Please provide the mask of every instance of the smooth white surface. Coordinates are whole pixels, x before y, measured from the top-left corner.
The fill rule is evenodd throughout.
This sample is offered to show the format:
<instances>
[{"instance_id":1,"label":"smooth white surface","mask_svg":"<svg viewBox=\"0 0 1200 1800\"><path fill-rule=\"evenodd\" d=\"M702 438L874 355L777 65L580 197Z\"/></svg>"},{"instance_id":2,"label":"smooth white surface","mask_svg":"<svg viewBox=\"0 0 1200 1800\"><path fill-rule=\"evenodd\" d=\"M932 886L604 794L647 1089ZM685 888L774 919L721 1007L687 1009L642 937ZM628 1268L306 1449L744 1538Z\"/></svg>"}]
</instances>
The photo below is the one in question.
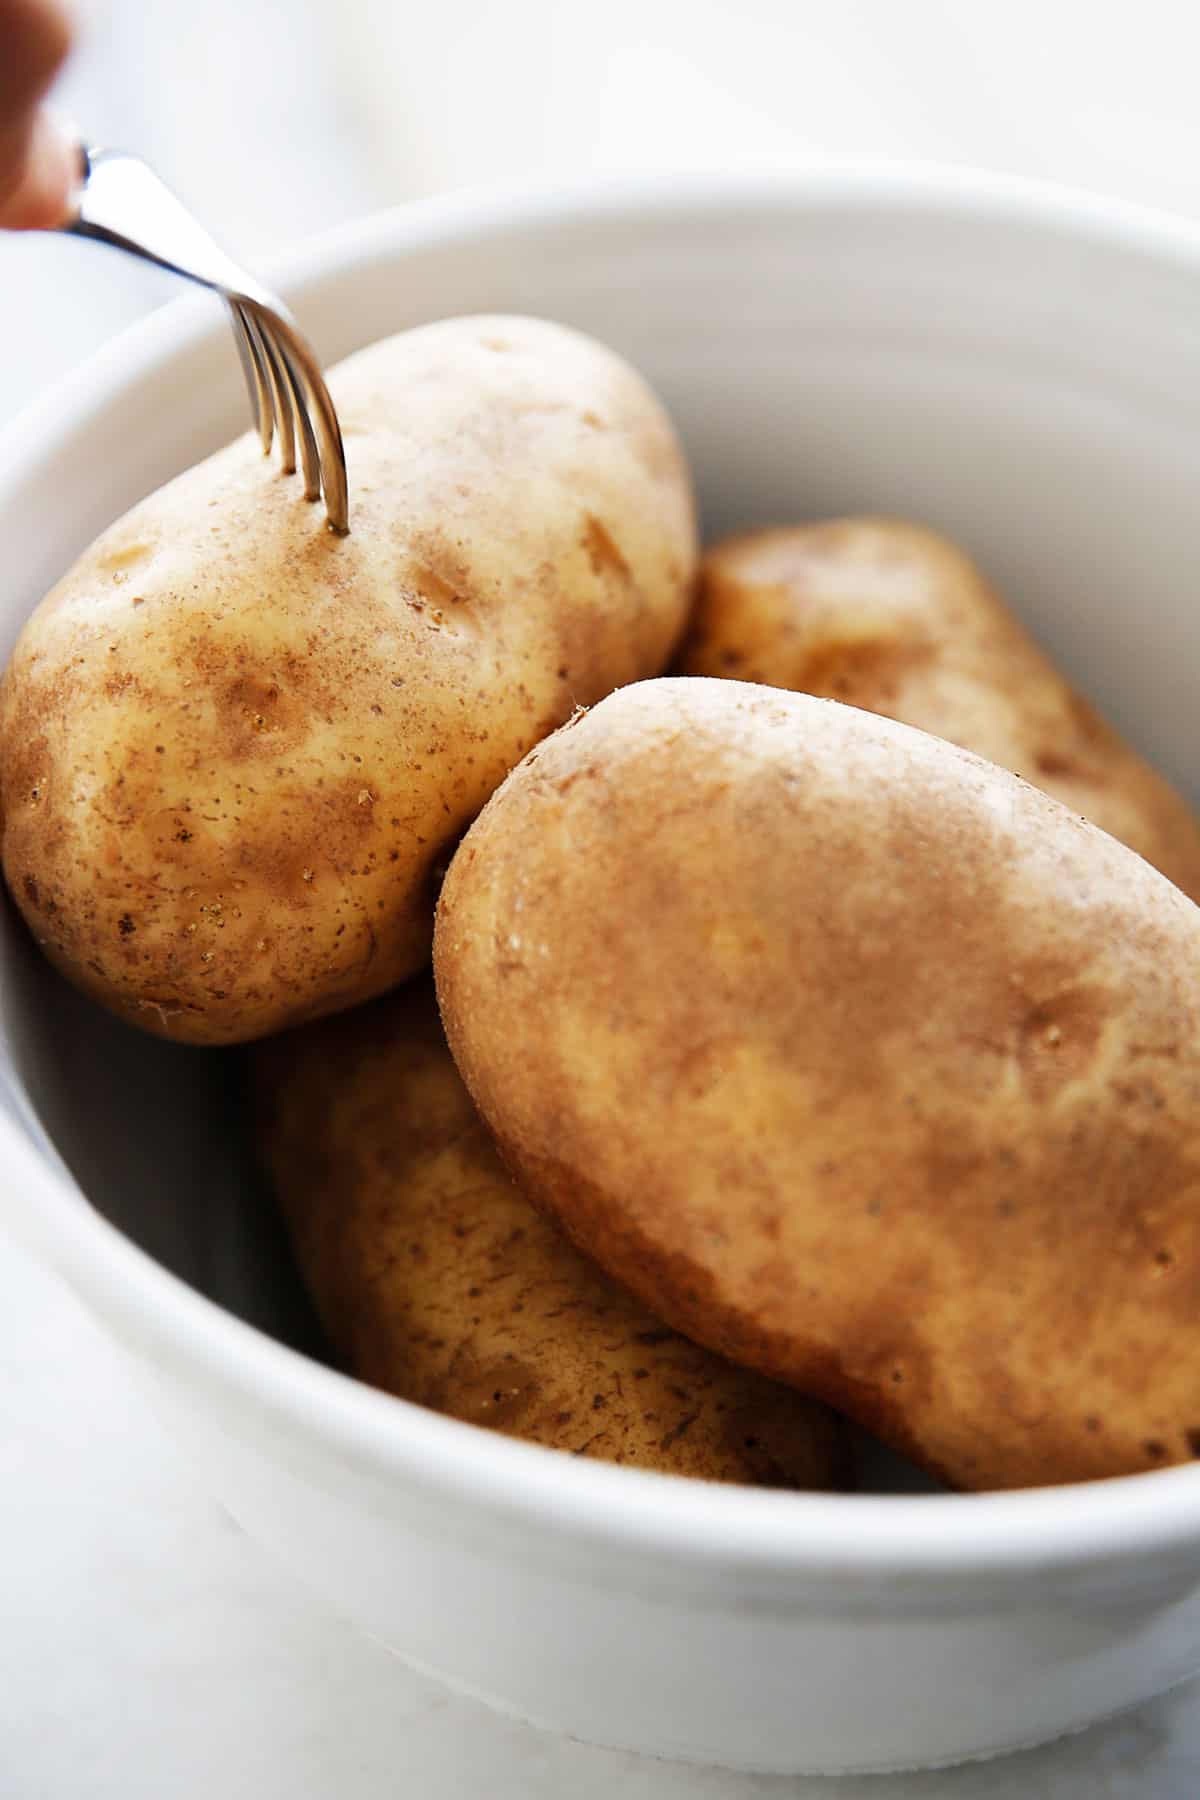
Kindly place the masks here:
<instances>
[{"instance_id":1,"label":"smooth white surface","mask_svg":"<svg viewBox=\"0 0 1200 1800\"><path fill-rule=\"evenodd\" d=\"M1196 22L1172 0L1126 5L954 5L931 0L846 6L750 0L732 47L723 5L644 0L601 10L518 1L491 14L455 0L422 12L345 0L333 42L309 0L213 0L205 7L89 0L79 9L93 25L63 98L93 132L146 150L236 250L253 255L389 200L481 176L860 151L940 155L1047 174L1195 210L1200 187L1194 84ZM213 1504L132 1383L127 1365L60 1283L0 1238L0 1585L8 1628L0 1656L0 1795L5 1800L202 1800L382 1799L386 1794L554 1798L790 1795L799 1800L1025 1800L1189 1800L1200 1791L1200 1693L1194 1689L1044 1752L934 1777L802 1782L679 1770L550 1740L435 1690L339 1624L273 1567ZM0 247L0 418L167 291L166 283L104 254L45 240ZM254 53L272 43L271 76L254 81Z\"/></svg>"}]
</instances>

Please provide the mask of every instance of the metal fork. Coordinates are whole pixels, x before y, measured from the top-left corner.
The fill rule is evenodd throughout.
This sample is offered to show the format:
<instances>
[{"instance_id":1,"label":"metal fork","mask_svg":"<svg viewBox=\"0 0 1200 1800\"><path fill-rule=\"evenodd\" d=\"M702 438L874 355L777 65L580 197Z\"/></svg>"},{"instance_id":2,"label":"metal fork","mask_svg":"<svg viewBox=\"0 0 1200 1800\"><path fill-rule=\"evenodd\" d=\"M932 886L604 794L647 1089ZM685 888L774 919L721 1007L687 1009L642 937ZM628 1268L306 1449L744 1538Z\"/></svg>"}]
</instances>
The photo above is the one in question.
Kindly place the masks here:
<instances>
[{"instance_id":1,"label":"metal fork","mask_svg":"<svg viewBox=\"0 0 1200 1800\"><path fill-rule=\"evenodd\" d=\"M208 288L222 296L228 307L264 454L278 435L285 475L297 470L297 439L307 500L314 501L324 495L329 526L340 534L349 530L347 475L339 422L318 362L285 306L227 258L146 163L124 152L80 147L81 183L74 216L61 228L68 233L106 243Z\"/></svg>"}]
</instances>

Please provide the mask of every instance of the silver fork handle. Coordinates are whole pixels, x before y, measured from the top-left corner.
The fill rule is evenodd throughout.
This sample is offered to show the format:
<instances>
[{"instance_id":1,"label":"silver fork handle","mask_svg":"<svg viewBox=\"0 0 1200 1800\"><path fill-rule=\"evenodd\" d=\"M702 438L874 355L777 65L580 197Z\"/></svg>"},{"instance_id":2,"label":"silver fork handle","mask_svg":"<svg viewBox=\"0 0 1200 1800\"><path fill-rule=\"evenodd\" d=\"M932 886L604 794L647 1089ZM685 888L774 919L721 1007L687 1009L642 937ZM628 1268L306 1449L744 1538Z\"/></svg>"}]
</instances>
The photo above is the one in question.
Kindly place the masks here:
<instances>
[{"instance_id":1,"label":"silver fork handle","mask_svg":"<svg viewBox=\"0 0 1200 1800\"><path fill-rule=\"evenodd\" d=\"M80 183L74 216L63 227L68 233L107 244L223 295L250 301L271 311L279 303L235 265L144 162L123 152L80 146ZM128 234L131 219L137 219L137 239Z\"/></svg>"},{"instance_id":2,"label":"silver fork handle","mask_svg":"<svg viewBox=\"0 0 1200 1800\"><path fill-rule=\"evenodd\" d=\"M279 429L285 473L295 468L294 434L300 441L307 498L319 498L323 487L329 526L339 534L349 530L348 487L343 443L337 416L318 361L285 305L228 258L145 162L126 153L80 146L80 182L72 217L61 228L69 234L104 243L218 293L227 303L264 447L269 451L275 426Z\"/></svg>"}]
</instances>

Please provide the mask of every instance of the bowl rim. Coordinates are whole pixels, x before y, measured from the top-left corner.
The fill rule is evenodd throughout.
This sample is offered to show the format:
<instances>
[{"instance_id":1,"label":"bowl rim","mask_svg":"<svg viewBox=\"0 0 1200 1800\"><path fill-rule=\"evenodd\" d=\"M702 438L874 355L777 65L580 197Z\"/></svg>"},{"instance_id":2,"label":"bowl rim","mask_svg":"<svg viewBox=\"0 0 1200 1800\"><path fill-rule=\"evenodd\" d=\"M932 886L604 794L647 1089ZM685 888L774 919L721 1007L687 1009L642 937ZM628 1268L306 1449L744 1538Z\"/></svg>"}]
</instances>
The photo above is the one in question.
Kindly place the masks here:
<instances>
[{"instance_id":1,"label":"bowl rim","mask_svg":"<svg viewBox=\"0 0 1200 1800\"><path fill-rule=\"evenodd\" d=\"M911 1580L1082 1574L1147 1554L1200 1546L1200 1467L1185 1466L1072 1486L935 1496L787 1493L691 1481L568 1456L447 1418L365 1386L249 1326L166 1270L96 1211L66 1173L40 1152L14 1119L0 1112L0 1215L11 1214L17 1237L63 1274L100 1314L155 1351L162 1364L199 1376L347 1461L461 1505L465 1502L547 1533L665 1561L810 1581L846 1575ZM1022 178L938 164L832 160L808 165L533 186L482 187L379 212L322 234L275 260L265 274L302 312L306 288L375 261L398 262L408 253L603 220L641 227L670 218L700 223L748 209L794 217L884 209L950 221L966 229L998 223L1200 276L1200 223L1124 201ZM118 334L0 431L0 502L52 462L59 444L87 429L88 416L122 391L227 327L200 299L174 301Z\"/></svg>"}]
</instances>

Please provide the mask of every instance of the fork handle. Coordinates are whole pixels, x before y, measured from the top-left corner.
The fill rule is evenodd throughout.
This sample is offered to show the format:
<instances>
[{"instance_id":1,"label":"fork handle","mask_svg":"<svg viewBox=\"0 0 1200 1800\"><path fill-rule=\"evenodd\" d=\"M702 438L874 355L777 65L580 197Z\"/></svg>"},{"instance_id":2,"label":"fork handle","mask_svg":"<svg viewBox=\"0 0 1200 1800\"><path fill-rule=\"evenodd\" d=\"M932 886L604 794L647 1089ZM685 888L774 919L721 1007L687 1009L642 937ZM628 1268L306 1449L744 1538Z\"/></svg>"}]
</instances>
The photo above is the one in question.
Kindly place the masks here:
<instances>
[{"instance_id":1,"label":"fork handle","mask_svg":"<svg viewBox=\"0 0 1200 1800\"><path fill-rule=\"evenodd\" d=\"M318 499L323 487L330 527L341 536L350 529L345 456L338 420L320 366L287 308L229 259L143 160L123 152L79 145L80 184L73 215L60 230L109 245L217 293L228 305L266 451L272 436L268 405L280 438L285 473L295 471L295 434L298 430L308 499Z\"/></svg>"},{"instance_id":2,"label":"fork handle","mask_svg":"<svg viewBox=\"0 0 1200 1800\"><path fill-rule=\"evenodd\" d=\"M73 215L61 229L70 234L101 242L207 288L269 306L272 298L259 288L224 253L145 163L120 151L79 144L80 183Z\"/></svg>"}]
</instances>

